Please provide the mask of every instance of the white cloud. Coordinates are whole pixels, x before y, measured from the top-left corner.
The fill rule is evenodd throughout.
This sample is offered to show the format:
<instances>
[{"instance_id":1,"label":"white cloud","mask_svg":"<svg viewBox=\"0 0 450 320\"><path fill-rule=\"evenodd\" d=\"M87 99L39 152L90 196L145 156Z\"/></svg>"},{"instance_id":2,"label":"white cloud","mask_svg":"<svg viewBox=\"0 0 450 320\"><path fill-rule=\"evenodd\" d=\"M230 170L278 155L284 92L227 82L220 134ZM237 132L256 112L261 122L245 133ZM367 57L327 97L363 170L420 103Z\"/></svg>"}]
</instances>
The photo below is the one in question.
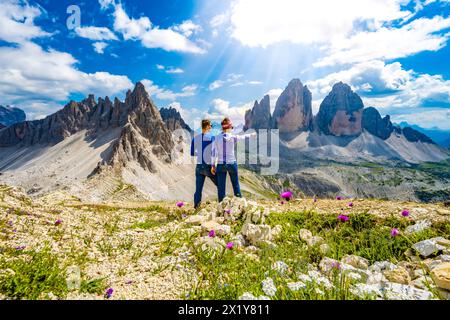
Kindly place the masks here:
<instances>
[{"instance_id":1,"label":"white cloud","mask_svg":"<svg viewBox=\"0 0 450 320\"><path fill-rule=\"evenodd\" d=\"M174 30L182 33L185 37L189 37L195 33L199 32L202 30L201 26L198 25L194 23L190 20L187 20L183 22L179 25L173 27Z\"/></svg>"},{"instance_id":2,"label":"white cloud","mask_svg":"<svg viewBox=\"0 0 450 320\"><path fill-rule=\"evenodd\" d=\"M158 70L165 70L166 73L171 74L179 74L184 73L184 70L180 68L168 67L167 67L163 65L157 64L156 66Z\"/></svg>"},{"instance_id":3,"label":"white cloud","mask_svg":"<svg viewBox=\"0 0 450 320\"><path fill-rule=\"evenodd\" d=\"M355 24L363 22L370 22L370 28L378 28L385 22L408 17L413 13L402 9L400 4L410 1L404 0L348 0L343 3L339 1L319 0L312 1L304 0L236 0L231 10L232 36L244 44L252 47L259 46L265 47L274 43L285 41L307 44L318 43L327 43L337 39L343 39L355 31Z\"/></svg>"},{"instance_id":4,"label":"white cloud","mask_svg":"<svg viewBox=\"0 0 450 320\"><path fill-rule=\"evenodd\" d=\"M209 90L213 91L214 90L215 90L221 87L225 84L225 81L217 80L213 82L209 85Z\"/></svg>"},{"instance_id":5,"label":"white cloud","mask_svg":"<svg viewBox=\"0 0 450 320\"><path fill-rule=\"evenodd\" d=\"M45 49L30 41L35 38L50 35L34 25L34 19L42 13L40 8L29 6L27 2L11 1L3 1L0 5L0 39L5 41L18 43L16 46L6 46L0 47L0 94L2 102L23 108L31 119L40 118L59 109L61 100L64 104L72 93L86 94L92 93L99 95L112 95L123 92L133 86L127 76L115 75L105 72L86 73L77 69L77 61L71 54L53 49Z\"/></svg>"},{"instance_id":6,"label":"white cloud","mask_svg":"<svg viewBox=\"0 0 450 320\"><path fill-rule=\"evenodd\" d=\"M171 74L179 74L184 73L184 70L180 68L170 68L166 70L166 73Z\"/></svg>"},{"instance_id":7,"label":"white cloud","mask_svg":"<svg viewBox=\"0 0 450 320\"><path fill-rule=\"evenodd\" d=\"M323 97L329 93L333 85L340 81L350 84L354 89L362 92L371 93L402 90L411 78L411 71L404 70L399 62L395 62L387 65L383 61L375 60L357 64L348 69L330 74L320 79L312 81L308 81L306 84L313 94L313 97Z\"/></svg>"},{"instance_id":8,"label":"white cloud","mask_svg":"<svg viewBox=\"0 0 450 320\"><path fill-rule=\"evenodd\" d=\"M231 73L227 75L226 79L222 80L217 80L213 82L209 85L209 90L212 91L222 87L227 84L230 84L230 87L238 86L243 85L243 83L239 81L243 76L242 74L237 74Z\"/></svg>"},{"instance_id":9,"label":"white cloud","mask_svg":"<svg viewBox=\"0 0 450 320\"><path fill-rule=\"evenodd\" d=\"M77 60L70 54L54 50L45 50L33 43L28 42L15 47L0 47L0 94L4 103L19 104L27 104L36 101L66 101L71 93L80 93L84 94L93 93L100 95L111 95L122 92L132 87L132 83L127 76L115 75L105 72L86 73L79 70L75 67Z\"/></svg>"},{"instance_id":10,"label":"white cloud","mask_svg":"<svg viewBox=\"0 0 450 320\"><path fill-rule=\"evenodd\" d=\"M191 22L185 22L183 24L167 29L161 29L157 26L153 26L149 18L147 17L141 17L138 19L130 18L120 4L115 5L114 20L114 30L122 34L123 38L126 40L140 40L143 46L149 48L161 48L167 51L173 51L186 52L198 54L202 54L206 51L201 48L185 36L186 32L192 34L198 26L195 25ZM177 32L179 29L182 33Z\"/></svg>"},{"instance_id":11,"label":"white cloud","mask_svg":"<svg viewBox=\"0 0 450 320\"><path fill-rule=\"evenodd\" d=\"M212 28L216 28L224 24L229 19L229 15L227 13L223 13L215 16L210 20L210 25Z\"/></svg>"},{"instance_id":12,"label":"white cloud","mask_svg":"<svg viewBox=\"0 0 450 320\"><path fill-rule=\"evenodd\" d=\"M100 41L105 40L118 40L117 36L110 30L105 27L101 27L89 26L87 27L79 27L75 28L75 31L78 36L92 40Z\"/></svg>"},{"instance_id":13,"label":"white cloud","mask_svg":"<svg viewBox=\"0 0 450 320\"><path fill-rule=\"evenodd\" d=\"M153 81L146 79L141 81L144 85L147 91L150 95L155 97L161 100L170 100L174 101L180 97L189 97L195 95L198 88L198 85L189 85L182 88L181 92L174 92L171 90L161 88L157 85L153 83Z\"/></svg>"},{"instance_id":14,"label":"white cloud","mask_svg":"<svg viewBox=\"0 0 450 320\"><path fill-rule=\"evenodd\" d=\"M44 31L39 27L34 24L34 19L42 14L41 10L37 7L34 7L27 4L24 4L14 0L3 0L0 4L0 40L3 40L7 42L18 43L22 43L29 40L40 37L46 37L52 35L49 33Z\"/></svg>"},{"instance_id":15,"label":"white cloud","mask_svg":"<svg viewBox=\"0 0 450 320\"><path fill-rule=\"evenodd\" d=\"M212 120L216 121L220 121L225 117L229 117L235 125L241 124L244 122L244 118L246 110L253 108L253 101L239 106L230 106L230 102L219 98L211 101L211 105L206 116Z\"/></svg>"},{"instance_id":16,"label":"white cloud","mask_svg":"<svg viewBox=\"0 0 450 320\"><path fill-rule=\"evenodd\" d=\"M264 83L260 81L259 81L248 81L247 83L251 85L260 85Z\"/></svg>"},{"instance_id":17,"label":"white cloud","mask_svg":"<svg viewBox=\"0 0 450 320\"><path fill-rule=\"evenodd\" d=\"M347 39L341 39L332 42L331 46L324 49L331 53L314 64L315 67L349 63L355 63L377 59L393 59L408 56L423 51L437 51L445 46L450 34L444 34L440 35L434 33L450 27L450 18L444 18L437 16L431 19L423 18L415 20L410 23L399 28L382 27L373 32L361 32Z\"/></svg>"},{"instance_id":18,"label":"white cloud","mask_svg":"<svg viewBox=\"0 0 450 320\"><path fill-rule=\"evenodd\" d=\"M94 51L100 54L103 54L104 53L104 49L108 46L108 44L104 42L95 42L94 44L93 42Z\"/></svg>"}]
</instances>

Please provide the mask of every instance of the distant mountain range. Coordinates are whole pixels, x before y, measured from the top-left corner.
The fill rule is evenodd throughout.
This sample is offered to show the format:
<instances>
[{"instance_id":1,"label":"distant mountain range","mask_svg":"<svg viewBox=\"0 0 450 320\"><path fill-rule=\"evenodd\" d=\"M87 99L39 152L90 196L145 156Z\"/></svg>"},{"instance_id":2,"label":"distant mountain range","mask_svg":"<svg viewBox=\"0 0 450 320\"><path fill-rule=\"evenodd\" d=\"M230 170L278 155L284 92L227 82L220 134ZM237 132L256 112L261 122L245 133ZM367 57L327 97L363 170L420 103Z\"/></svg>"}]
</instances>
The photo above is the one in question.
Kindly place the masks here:
<instances>
[{"instance_id":1,"label":"distant mountain range","mask_svg":"<svg viewBox=\"0 0 450 320\"><path fill-rule=\"evenodd\" d=\"M437 128L431 129L424 128L417 125L413 125L409 124L406 122L400 122L398 125L403 128L408 127L410 127L424 134L429 137L435 142L439 145L448 148L450 148L450 130L441 130Z\"/></svg>"},{"instance_id":2,"label":"distant mountain range","mask_svg":"<svg viewBox=\"0 0 450 320\"><path fill-rule=\"evenodd\" d=\"M24 111L18 108L14 108L9 106L4 106L0 105L0 129L5 126L9 126L16 123L25 121L26 119L26 115Z\"/></svg>"},{"instance_id":3,"label":"distant mountain range","mask_svg":"<svg viewBox=\"0 0 450 320\"><path fill-rule=\"evenodd\" d=\"M40 120L19 122L0 129L0 183L23 186L30 193L39 193L65 188L85 199L97 200L116 197L117 191L128 185L142 198L153 199L191 199L195 188L194 164L181 162L182 157L189 157L187 141L174 142L173 131L179 128L190 129L175 108L157 108L141 83L137 83L133 91L129 90L124 101L118 99L100 98L96 101L92 94L80 102L71 101L59 111ZM266 188L276 192L288 186L310 195L333 196L336 192L352 196L382 197L404 199L440 199L445 196L446 175L430 175L426 172L420 179L411 174L411 168L425 162L439 162L450 158L449 151L438 146L426 135L414 128L393 125L389 116L382 118L376 108L365 108L359 96L346 84L337 82L322 103L318 114L314 116L311 110L312 95L299 79L293 79L277 100L274 112L270 113L270 96L265 97L246 113L244 130L255 129L280 129L279 172L269 180L258 174L260 167L249 166L242 188L252 194L261 195L267 194ZM214 187L210 186L205 189L205 197L215 195ZM220 123L214 123L215 130L220 131Z\"/></svg>"}]
</instances>

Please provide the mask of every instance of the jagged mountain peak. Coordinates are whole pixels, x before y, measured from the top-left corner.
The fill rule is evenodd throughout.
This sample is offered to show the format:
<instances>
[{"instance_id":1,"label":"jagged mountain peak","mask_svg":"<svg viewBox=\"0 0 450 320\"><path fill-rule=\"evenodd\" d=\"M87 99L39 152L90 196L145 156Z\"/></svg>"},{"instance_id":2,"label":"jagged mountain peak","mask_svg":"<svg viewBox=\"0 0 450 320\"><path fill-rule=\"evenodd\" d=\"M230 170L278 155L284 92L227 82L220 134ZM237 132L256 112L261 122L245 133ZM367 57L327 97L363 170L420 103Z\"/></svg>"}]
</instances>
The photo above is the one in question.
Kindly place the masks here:
<instances>
[{"instance_id":1,"label":"jagged mountain peak","mask_svg":"<svg viewBox=\"0 0 450 320\"><path fill-rule=\"evenodd\" d=\"M300 79L292 79L288 85L278 98L272 119L272 128L279 129L281 133L290 133L309 130L312 122L312 97L311 93L307 87L303 85Z\"/></svg>"},{"instance_id":2,"label":"jagged mountain peak","mask_svg":"<svg viewBox=\"0 0 450 320\"><path fill-rule=\"evenodd\" d=\"M357 93L353 92L350 86L342 82L337 82L333 87L330 93L326 96L321 105L315 121L317 126L321 132L327 135L342 136L356 136L362 133L362 116L364 105L362 100Z\"/></svg>"}]
</instances>

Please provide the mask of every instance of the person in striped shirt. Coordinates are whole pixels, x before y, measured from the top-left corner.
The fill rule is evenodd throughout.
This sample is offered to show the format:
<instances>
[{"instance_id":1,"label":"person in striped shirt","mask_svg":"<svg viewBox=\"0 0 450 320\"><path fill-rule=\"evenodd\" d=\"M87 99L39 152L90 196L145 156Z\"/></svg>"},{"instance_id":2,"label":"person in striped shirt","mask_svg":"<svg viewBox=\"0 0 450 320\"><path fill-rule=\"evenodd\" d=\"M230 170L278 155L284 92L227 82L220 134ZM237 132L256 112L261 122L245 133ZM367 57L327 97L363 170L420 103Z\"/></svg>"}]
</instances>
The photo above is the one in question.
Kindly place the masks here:
<instances>
[{"instance_id":1,"label":"person in striped shirt","mask_svg":"<svg viewBox=\"0 0 450 320\"><path fill-rule=\"evenodd\" d=\"M225 118L222 122L222 132L214 138L212 149L212 163L211 172L213 175L217 175L218 197L219 203L225 198L226 192L226 183L227 173L229 174L235 197L242 197L239 181L237 160L235 154L235 147L238 141L258 135L255 133L239 135L232 134L233 124L229 118Z\"/></svg>"}]
</instances>

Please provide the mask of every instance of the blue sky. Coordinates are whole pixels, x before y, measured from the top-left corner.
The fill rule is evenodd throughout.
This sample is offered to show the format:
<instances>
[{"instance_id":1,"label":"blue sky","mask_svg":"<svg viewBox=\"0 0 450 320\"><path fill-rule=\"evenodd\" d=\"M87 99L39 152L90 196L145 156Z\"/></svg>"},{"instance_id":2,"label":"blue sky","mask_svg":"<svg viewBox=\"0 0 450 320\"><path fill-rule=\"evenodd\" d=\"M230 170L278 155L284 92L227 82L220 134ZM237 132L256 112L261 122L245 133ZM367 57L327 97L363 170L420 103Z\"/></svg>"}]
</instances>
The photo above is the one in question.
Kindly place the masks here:
<instances>
[{"instance_id":1,"label":"blue sky","mask_svg":"<svg viewBox=\"0 0 450 320\"><path fill-rule=\"evenodd\" d=\"M142 81L158 107L173 105L191 125L205 115L216 120L227 114L237 122L242 122L245 111L253 105L254 100L269 94L273 106L278 96L292 78L300 78L313 92L313 107L315 112L334 83L341 81L348 83L361 95L366 106L376 106L382 114L390 114L395 122L405 121L428 128L436 127L450 132L450 49L448 45L450 34L450 0L347 0L343 2L330 0L303 1L299 0L205 0L137 1L128 0L36 1L3 0L0 4L0 104L10 104L24 109L29 119L41 118L59 109L71 99L79 100L88 94L123 98L126 91L137 81ZM70 5L78 6L80 14L79 25L71 12L66 13Z\"/></svg>"}]
</instances>

